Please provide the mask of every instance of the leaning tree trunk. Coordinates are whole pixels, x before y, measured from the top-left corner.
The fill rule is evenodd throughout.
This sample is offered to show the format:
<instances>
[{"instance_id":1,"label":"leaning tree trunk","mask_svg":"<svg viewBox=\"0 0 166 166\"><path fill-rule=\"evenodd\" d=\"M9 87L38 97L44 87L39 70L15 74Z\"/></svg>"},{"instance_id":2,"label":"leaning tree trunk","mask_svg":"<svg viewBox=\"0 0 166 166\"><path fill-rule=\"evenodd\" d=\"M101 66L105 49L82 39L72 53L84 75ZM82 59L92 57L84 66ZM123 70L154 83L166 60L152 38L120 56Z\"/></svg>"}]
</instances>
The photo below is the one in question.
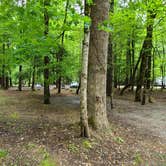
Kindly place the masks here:
<instances>
[{"instance_id":1,"label":"leaning tree trunk","mask_svg":"<svg viewBox=\"0 0 166 166\"><path fill-rule=\"evenodd\" d=\"M141 60L141 56L140 54L136 64L132 73L132 76L131 76L129 84L125 85L125 88L124 86L120 93L120 95L123 95L124 91L131 86L134 87L135 81L136 72L137 72L139 64Z\"/></svg>"},{"instance_id":2,"label":"leaning tree trunk","mask_svg":"<svg viewBox=\"0 0 166 166\"><path fill-rule=\"evenodd\" d=\"M141 51L141 64L138 81L137 80L137 85L135 97L135 101L142 101L140 102L144 105L146 103L146 99L147 91L148 89L149 97L149 101L150 99L150 85L148 85L151 80L151 63L152 49L153 45L152 44L153 28L154 20L156 16L157 15L152 12L154 11L148 11L147 14L147 32ZM144 86L143 92L142 93L142 88L143 84ZM142 94L142 99L141 97Z\"/></svg>"},{"instance_id":3,"label":"leaning tree trunk","mask_svg":"<svg viewBox=\"0 0 166 166\"><path fill-rule=\"evenodd\" d=\"M49 81L49 58L48 56L44 56L44 104L50 104L50 96ZM47 37L49 30L49 17L48 12L46 6L49 6L50 5L48 0L45 0L44 3L44 24L45 26L44 35Z\"/></svg>"},{"instance_id":4,"label":"leaning tree trunk","mask_svg":"<svg viewBox=\"0 0 166 166\"><path fill-rule=\"evenodd\" d=\"M100 130L101 130L108 127L108 123L106 105L106 86L107 64L107 60L108 40L109 34L103 30L99 29L99 25L102 25L104 21L108 19L109 11L109 0L93 0L94 4L92 5L91 12L91 18L92 22L91 29L90 34L91 32L90 38L89 53L88 74L88 113L91 112L92 118L92 125L95 129Z\"/></svg>"}]
</instances>

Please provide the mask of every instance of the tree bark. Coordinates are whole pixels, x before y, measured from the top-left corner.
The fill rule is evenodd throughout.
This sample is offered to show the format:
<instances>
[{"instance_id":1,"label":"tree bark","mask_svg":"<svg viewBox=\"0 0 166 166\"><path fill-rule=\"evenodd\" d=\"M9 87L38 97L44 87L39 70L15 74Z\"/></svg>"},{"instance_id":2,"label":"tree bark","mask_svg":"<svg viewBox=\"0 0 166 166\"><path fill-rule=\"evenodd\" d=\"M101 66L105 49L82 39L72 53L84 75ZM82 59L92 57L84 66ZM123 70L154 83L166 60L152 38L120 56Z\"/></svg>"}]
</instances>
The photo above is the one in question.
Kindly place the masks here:
<instances>
[{"instance_id":1,"label":"tree bark","mask_svg":"<svg viewBox=\"0 0 166 166\"><path fill-rule=\"evenodd\" d=\"M95 129L100 130L102 130L108 127L107 111L106 106L106 85L107 65L108 39L109 35L108 32L99 29L99 25L103 24L103 20L104 21L108 19L109 11L109 0L94 0L94 4L92 5L91 12L91 17L92 23L91 27L90 34L89 57L88 70L88 113L92 112L91 113L92 117L92 125Z\"/></svg>"},{"instance_id":2,"label":"tree bark","mask_svg":"<svg viewBox=\"0 0 166 166\"><path fill-rule=\"evenodd\" d=\"M90 137L89 126L88 121L87 104L87 85L88 67L88 62L89 44L90 34L89 27L86 27L84 24L84 37L82 51L82 66L81 77L80 98L80 103L81 109L80 116L81 134L82 137ZM85 7L84 12L86 16L89 16L90 12L90 10L89 5L88 5L86 0L83 2L85 3Z\"/></svg>"},{"instance_id":3,"label":"tree bark","mask_svg":"<svg viewBox=\"0 0 166 166\"><path fill-rule=\"evenodd\" d=\"M130 81L131 75L131 47L130 49L131 41L130 36L128 36L127 44L126 59L126 74L125 85L128 85Z\"/></svg>"},{"instance_id":4,"label":"tree bark","mask_svg":"<svg viewBox=\"0 0 166 166\"><path fill-rule=\"evenodd\" d=\"M4 90L5 86L5 65L3 61L2 68L2 73L1 84L1 88L3 88ZM4 57L5 55L5 44L3 42L2 47L2 51Z\"/></svg>"},{"instance_id":5,"label":"tree bark","mask_svg":"<svg viewBox=\"0 0 166 166\"><path fill-rule=\"evenodd\" d=\"M49 58L48 56L44 56L44 104L50 104L50 96L49 81ZM49 6L50 5L49 0L45 0L44 3L44 24L45 26L44 35L47 37L49 30L49 17L48 12L46 6Z\"/></svg>"},{"instance_id":6,"label":"tree bark","mask_svg":"<svg viewBox=\"0 0 166 166\"><path fill-rule=\"evenodd\" d=\"M146 99L147 91L146 89L148 89L149 98L150 100L150 85L148 85L151 80L151 54L153 45L152 44L153 28L154 20L156 15L152 12L154 11L148 11L147 14L147 29L146 34L147 32L145 39L140 53L141 55L141 65L139 75L139 77L137 81L137 85L135 97L135 101L141 101L141 94L142 96L142 104L144 105L146 103ZM142 93L142 88L143 84L144 86L143 92Z\"/></svg>"},{"instance_id":7,"label":"tree bark","mask_svg":"<svg viewBox=\"0 0 166 166\"><path fill-rule=\"evenodd\" d=\"M63 30L62 35L61 41L62 49L60 50L59 61L58 59L59 63L61 63L62 59L63 61L64 47L64 42L65 32L67 31ZM68 13L67 14L69 5L69 0L66 0L65 15L63 23L63 26L65 26L67 21L67 17ZM61 93L61 83L62 79L61 72L61 68L60 71L59 75L60 74L58 81L58 93Z\"/></svg>"},{"instance_id":8,"label":"tree bark","mask_svg":"<svg viewBox=\"0 0 166 166\"><path fill-rule=\"evenodd\" d=\"M112 109L113 107L113 86L114 82L113 84L114 72L114 62L113 47L113 35L111 32L109 35L108 53L108 59L107 74L107 88L106 92L108 97L109 97L110 108ZM111 0L110 5L110 11L113 15L114 9L114 0Z\"/></svg>"},{"instance_id":9,"label":"tree bark","mask_svg":"<svg viewBox=\"0 0 166 166\"><path fill-rule=\"evenodd\" d=\"M121 90L120 95L123 95L124 91L131 86L134 86L136 73L138 69L139 64L141 60L141 56L140 54L136 64L134 68L134 70L130 79L130 80L129 84L125 85L125 87Z\"/></svg>"},{"instance_id":10,"label":"tree bark","mask_svg":"<svg viewBox=\"0 0 166 166\"><path fill-rule=\"evenodd\" d=\"M19 65L19 81L18 90L21 91L22 91L22 65Z\"/></svg>"},{"instance_id":11,"label":"tree bark","mask_svg":"<svg viewBox=\"0 0 166 166\"><path fill-rule=\"evenodd\" d=\"M32 83L31 87L32 91L35 91L35 79L36 71L36 67L34 63L32 74Z\"/></svg>"}]
</instances>

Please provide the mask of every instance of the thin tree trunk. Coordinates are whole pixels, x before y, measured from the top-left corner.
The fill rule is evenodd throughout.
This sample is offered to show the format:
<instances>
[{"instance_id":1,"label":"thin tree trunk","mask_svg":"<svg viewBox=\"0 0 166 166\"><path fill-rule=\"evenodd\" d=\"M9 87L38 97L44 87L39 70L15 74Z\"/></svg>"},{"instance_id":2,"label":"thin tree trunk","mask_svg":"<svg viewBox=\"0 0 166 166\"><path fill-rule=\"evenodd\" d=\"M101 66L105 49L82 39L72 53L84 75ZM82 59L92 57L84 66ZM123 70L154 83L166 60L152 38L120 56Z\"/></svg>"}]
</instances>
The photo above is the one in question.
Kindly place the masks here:
<instances>
[{"instance_id":1,"label":"thin tree trunk","mask_svg":"<svg viewBox=\"0 0 166 166\"><path fill-rule=\"evenodd\" d=\"M138 69L139 64L141 60L141 55L140 55L135 66L132 76L131 76L129 84L128 84L121 90L120 95L123 95L124 91L131 86L134 86L136 73Z\"/></svg>"},{"instance_id":2,"label":"thin tree trunk","mask_svg":"<svg viewBox=\"0 0 166 166\"><path fill-rule=\"evenodd\" d=\"M113 73L114 81L114 88L117 88L118 84L117 77L117 70L118 72L117 68L117 64L116 66L117 62L117 56L114 52L114 61L113 59L114 67L114 75Z\"/></svg>"},{"instance_id":3,"label":"thin tree trunk","mask_svg":"<svg viewBox=\"0 0 166 166\"><path fill-rule=\"evenodd\" d=\"M4 90L5 87L5 65L3 61L2 68L2 73L1 86ZM2 46L3 58L5 55L5 44L3 42Z\"/></svg>"},{"instance_id":4,"label":"thin tree trunk","mask_svg":"<svg viewBox=\"0 0 166 166\"><path fill-rule=\"evenodd\" d=\"M132 78L130 78L130 82L131 80L132 79L132 85L131 90L134 91L135 81L135 73L134 75L135 69L135 42L134 33L134 29L133 31L132 36L131 47L132 45L131 54L131 58L132 72L131 71L132 77L131 75Z\"/></svg>"},{"instance_id":5,"label":"thin tree trunk","mask_svg":"<svg viewBox=\"0 0 166 166\"><path fill-rule=\"evenodd\" d=\"M9 87L9 78L10 77L6 76L5 81L5 89L8 89Z\"/></svg>"},{"instance_id":6,"label":"thin tree trunk","mask_svg":"<svg viewBox=\"0 0 166 166\"><path fill-rule=\"evenodd\" d=\"M2 68L2 73L1 84L1 88L3 88L4 90L5 84L5 65L3 63Z\"/></svg>"},{"instance_id":7,"label":"thin tree trunk","mask_svg":"<svg viewBox=\"0 0 166 166\"><path fill-rule=\"evenodd\" d=\"M80 95L81 103L80 101L81 111L80 116L81 132L81 136L84 137L90 137L89 127L88 122L87 103L87 85L88 67L88 60L89 46L90 32L88 27L84 26L84 38L82 50L82 63L81 80L81 85L80 89L81 91ZM88 16L89 16L90 9L88 3L87 5L87 1L85 0L85 15Z\"/></svg>"},{"instance_id":8,"label":"thin tree trunk","mask_svg":"<svg viewBox=\"0 0 166 166\"><path fill-rule=\"evenodd\" d=\"M13 86L12 79L12 74L10 69L9 73L10 77L9 78L9 86L12 87Z\"/></svg>"},{"instance_id":9,"label":"thin tree trunk","mask_svg":"<svg viewBox=\"0 0 166 166\"><path fill-rule=\"evenodd\" d=\"M107 91L106 89L107 97L108 95L110 101L109 101L111 109L113 109L113 86L114 82L113 84L114 72L114 62L113 47L113 35L111 32L109 35L108 53L108 59L107 74ZM114 9L114 0L111 0L110 7L110 11L113 15Z\"/></svg>"},{"instance_id":10,"label":"thin tree trunk","mask_svg":"<svg viewBox=\"0 0 166 166\"><path fill-rule=\"evenodd\" d=\"M63 59L64 49L64 44L65 30L63 30L62 35L62 36L61 42L62 48L60 52L59 59L60 64ZM68 13L67 14L69 5L69 0L66 0L65 15L63 23L63 26L65 26L67 21L67 17ZM61 93L61 80L62 82L61 70L59 74L60 74L58 81L58 93Z\"/></svg>"},{"instance_id":11,"label":"thin tree trunk","mask_svg":"<svg viewBox=\"0 0 166 166\"><path fill-rule=\"evenodd\" d=\"M49 58L48 56L44 56L44 104L50 104L50 96L49 81ZM44 3L44 24L45 26L44 35L47 37L49 30L49 17L48 12L46 6L49 6L50 4L48 0L45 0Z\"/></svg>"},{"instance_id":12,"label":"thin tree trunk","mask_svg":"<svg viewBox=\"0 0 166 166\"><path fill-rule=\"evenodd\" d=\"M131 77L131 72L130 74L131 70L131 51L130 44L131 46L130 36L128 36L127 46L126 57L126 74L125 85L128 85Z\"/></svg>"},{"instance_id":13,"label":"thin tree trunk","mask_svg":"<svg viewBox=\"0 0 166 166\"><path fill-rule=\"evenodd\" d=\"M149 99L150 101L150 90L148 86L148 80L150 80L151 74L151 58L152 44L153 26L155 17L155 13L154 15L153 11L148 11L147 14L147 32L141 51L141 64L139 76L137 83L137 85L135 97L135 101L141 101L141 97L142 87L144 84L144 87L142 95L143 95L142 100L142 104L145 104L146 102L146 98L147 90L145 89L148 89ZM150 62L150 66L149 64Z\"/></svg>"},{"instance_id":14,"label":"thin tree trunk","mask_svg":"<svg viewBox=\"0 0 166 166\"><path fill-rule=\"evenodd\" d=\"M32 74L32 83L31 87L32 91L35 91L35 81L36 67L34 63Z\"/></svg>"},{"instance_id":15,"label":"thin tree trunk","mask_svg":"<svg viewBox=\"0 0 166 166\"><path fill-rule=\"evenodd\" d=\"M22 91L22 65L19 65L19 81L18 90L21 91Z\"/></svg>"},{"instance_id":16,"label":"thin tree trunk","mask_svg":"<svg viewBox=\"0 0 166 166\"><path fill-rule=\"evenodd\" d=\"M58 92L60 95L61 91L61 78L63 77L59 76L58 83Z\"/></svg>"}]
</instances>

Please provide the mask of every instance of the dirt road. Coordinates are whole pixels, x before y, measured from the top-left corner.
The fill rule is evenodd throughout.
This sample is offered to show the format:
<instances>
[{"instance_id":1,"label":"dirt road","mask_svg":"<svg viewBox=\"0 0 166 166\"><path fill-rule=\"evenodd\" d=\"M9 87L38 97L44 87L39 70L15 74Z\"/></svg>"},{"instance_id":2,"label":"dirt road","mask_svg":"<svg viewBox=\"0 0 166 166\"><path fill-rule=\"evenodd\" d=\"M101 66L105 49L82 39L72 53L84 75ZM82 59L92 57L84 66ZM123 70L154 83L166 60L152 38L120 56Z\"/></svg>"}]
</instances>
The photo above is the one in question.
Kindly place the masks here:
<instances>
[{"instance_id":1,"label":"dirt road","mask_svg":"<svg viewBox=\"0 0 166 166\"><path fill-rule=\"evenodd\" d=\"M120 121L121 123L129 125L135 127L140 132L147 135L156 137L161 138L165 143L166 141L166 103L162 102L156 102L152 104L145 105L143 106L139 104L141 103L136 103L132 101L129 101L120 99L116 99L115 102L115 109L111 111L111 115L113 119L114 118Z\"/></svg>"}]
</instances>

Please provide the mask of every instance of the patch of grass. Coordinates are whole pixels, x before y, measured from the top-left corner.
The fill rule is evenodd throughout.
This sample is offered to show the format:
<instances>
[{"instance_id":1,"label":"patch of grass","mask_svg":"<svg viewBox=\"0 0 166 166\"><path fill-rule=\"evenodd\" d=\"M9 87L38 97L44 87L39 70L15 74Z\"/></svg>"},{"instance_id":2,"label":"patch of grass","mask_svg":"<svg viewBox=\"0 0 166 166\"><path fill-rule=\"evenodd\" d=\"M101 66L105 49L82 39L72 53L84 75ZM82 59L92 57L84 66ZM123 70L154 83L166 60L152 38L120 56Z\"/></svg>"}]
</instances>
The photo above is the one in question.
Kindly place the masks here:
<instances>
[{"instance_id":1,"label":"patch of grass","mask_svg":"<svg viewBox=\"0 0 166 166\"><path fill-rule=\"evenodd\" d=\"M0 103L1 105L5 105L8 99L6 97L2 97L1 95L0 99Z\"/></svg>"},{"instance_id":2,"label":"patch of grass","mask_svg":"<svg viewBox=\"0 0 166 166\"><path fill-rule=\"evenodd\" d=\"M5 158L8 154L8 152L6 150L2 149L0 149L0 158Z\"/></svg>"},{"instance_id":3,"label":"patch of grass","mask_svg":"<svg viewBox=\"0 0 166 166\"><path fill-rule=\"evenodd\" d=\"M166 161L166 153L161 154L163 153L158 153L155 155L161 159L159 160Z\"/></svg>"},{"instance_id":4,"label":"patch of grass","mask_svg":"<svg viewBox=\"0 0 166 166\"><path fill-rule=\"evenodd\" d=\"M124 143L124 139L120 137L114 137L114 141L120 144Z\"/></svg>"},{"instance_id":5,"label":"patch of grass","mask_svg":"<svg viewBox=\"0 0 166 166\"><path fill-rule=\"evenodd\" d=\"M59 166L49 157L45 159L40 163L40 165L38 166Z\"/></svg>"},{"instance_id":6,"label":"patch of grass","mask_svg":"<svg viewBox=\"0 0 166 166\"><path fill-rule=\"evenodd\" d=\"M28 143L26 146L26 149L32 149L36 148L36 145L32 143Z\"/></svg>"},{"instance_id":7,"label":"patch of grass","mask_svg":"<svg viewBox=\"0 0 166 166\"><path fill-rule=\"evenodd\" d=\"M88 140L83 140L82 144L85 149L91 149L92 147L92 143Z\"/></svg>"},{"instance_id":8,"label":"patch of grass","mask_svg":"<svg viewBox=\"0 0 166 166\"><path fill-rule=\"evenodd\" d=\"M71 152L76 153L80 150L79 149L74 143L70 143L68 146L68 150Z\"/></svg>"},{"instance_id":9,"label":"patch of grass","mask_svg":"<svg viewBox=\"0 0 166 166\"><path fill-rule=\"evenodd\" d=\"M134 157L134 165L139 166L143 163L143 160L141 154L138 152L137 152Z\"/></svg>"},{"instance_id":10,"label":"patch of grass","mask_svg":"<svg viewBox=\"0 0 166 166\"><path fill-rule=\"evenodd\" d=\"M40 166L58 166L56 162L52 159L50 155L47 151L46 148L42 148L41 152L43 155L43 159L39 165Z\"/></svg>"},{"instance_id":11,"label":"patch of grass","mask_svg":"<svg viewBox=\"0 0 166 166\"><path fill-rule=\"evenodd\" d=\"M10 114L9 117L10 119L14 120L18 120L20 118L20 114L18 112L14 112Z\"/></svg>"}]
</instances>

